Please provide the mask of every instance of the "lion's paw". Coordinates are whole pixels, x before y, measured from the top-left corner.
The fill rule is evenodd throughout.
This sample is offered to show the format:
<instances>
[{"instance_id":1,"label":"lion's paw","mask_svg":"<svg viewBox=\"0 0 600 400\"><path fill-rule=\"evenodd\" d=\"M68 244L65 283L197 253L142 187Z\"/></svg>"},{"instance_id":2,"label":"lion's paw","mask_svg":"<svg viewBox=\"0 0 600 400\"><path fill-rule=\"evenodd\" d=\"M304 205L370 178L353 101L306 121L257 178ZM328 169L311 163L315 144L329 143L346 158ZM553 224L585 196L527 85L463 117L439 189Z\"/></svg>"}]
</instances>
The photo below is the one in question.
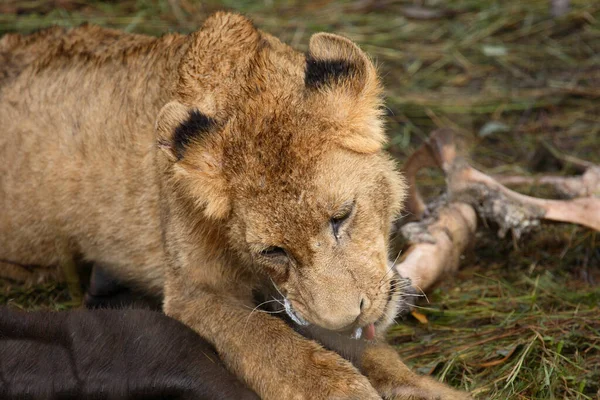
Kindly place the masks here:
<instances>
[{"instance_id":1,"label":"lion's paw","mask_svg":"<svg viewBox=\"0 0 600 400\"><path fill-rule=\"evenodd\" d=\"M454 389L444 384L429 378L424 378L416 385L411 385L395 387L390 396L383 396L387 400L471 400L473 399L469 393Z\"/></svg>"},{"instance_id":2,"label":"lion's paw","mask_svg":"<svg viewBox=\"0 0 600 400\"><path fill-rule=\"evenodd\" d=\"M368 379L363 375L349 362L340 358L337 354L326 351L313 353L312 361L314 362L311 377L310 387L311 399L320 400L330 399L341 400L381 400L381 396L377 392L370 383Z\"/></svg>"}]
</instances>

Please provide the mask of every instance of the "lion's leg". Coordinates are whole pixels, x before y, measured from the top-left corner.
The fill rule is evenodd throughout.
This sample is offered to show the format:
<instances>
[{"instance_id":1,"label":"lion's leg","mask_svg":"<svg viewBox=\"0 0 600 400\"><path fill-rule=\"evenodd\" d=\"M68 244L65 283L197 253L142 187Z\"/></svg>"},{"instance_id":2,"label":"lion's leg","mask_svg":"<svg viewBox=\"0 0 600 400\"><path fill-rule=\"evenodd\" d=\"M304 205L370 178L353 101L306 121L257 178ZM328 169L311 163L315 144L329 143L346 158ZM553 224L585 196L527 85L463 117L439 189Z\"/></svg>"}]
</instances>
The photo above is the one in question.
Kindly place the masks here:
<instances>
[{"instance_id":1,"label":"lion's leg","mask_svg":"<svg viewBox=\"0 0 600 400\"><path fill-rule=\"evenodd\" d=\"M29 283L33 282L34 278L34 273L23 266L16 264L3 261L0 261L0 279L5 279L16 282L21 283Z\"/></svg>"},{"instance_id":2,"label":"lion's leg","mask_svg":"<svg viewBox=\"0 0 600 400\"><path fill-rule=\"evenodd\" d=\"M72 305L77 306L81 305L83 301L83 295L81 287L81 281L78 270L76 261L75 261L73 253L70 249L69 246L62 242L57 240L56 244L59 263L59 267L62 273L70 294Z\"/></svg>"},{"instance_id":3,"label":"lion's leg","mask_svg":"<svg viewBox=\"0 0 600 400\"><path fill-rule=\"evenodd\" d=\"M368 344L362 355L360 369L367 376L371 383L385 399L402 400L465 400L472 398L467 392L458 391L429 377L417 375L408 368L401 360L394 348L384 343Z\"/></svg>"},{"instance_id":4,"label":"lion's leg","mask_svg":"<svg viewBox=\"0 0 600 400\"><path fill-rule=\"evenodd\" d=\"M428 377L420 376L411 371L401 360L394 348L383 342L375 343L370 341L353 339L348 336L322 329L310 324L309 326L296 328L302 335L314 339L330 350L334 351L350 361L369 378L373 387L386 399L401 400L427 400L432 399L447 400L470 399L466 393L459 392Z\"/></svg>"},{"instance_id":5,"label":"lion's leg","mask_svg":"<svg viewBox=\"0 0 600 400\"><path fill-rule=\"evenodd\" d=\"M228 368L239 377L265 400L296 399L348 399L374 400L380 398L368 381L352 364L333 352L326 350L315 342L307 339L295 332L280 319L259 311L242 301L225 292L219 293L201 288L197 285L180 283L176 285L168 283L164 309L166 314L181 321L195 330L214 345Z\"/></svg>"},{"instance_id":6,"label":"lion's leg","mask_svg":"<svg viewBox=\"0 0 600 400\"><path fill-rule=\"evenodd\" d=\"M21 264L3 260L0 260L0 279L4 279L10 281L27 286L30 286L44 283L48 281L58 280L57 272L55 268L46 268L38 266L26 266Z\"/></svg>"}]
</instances>

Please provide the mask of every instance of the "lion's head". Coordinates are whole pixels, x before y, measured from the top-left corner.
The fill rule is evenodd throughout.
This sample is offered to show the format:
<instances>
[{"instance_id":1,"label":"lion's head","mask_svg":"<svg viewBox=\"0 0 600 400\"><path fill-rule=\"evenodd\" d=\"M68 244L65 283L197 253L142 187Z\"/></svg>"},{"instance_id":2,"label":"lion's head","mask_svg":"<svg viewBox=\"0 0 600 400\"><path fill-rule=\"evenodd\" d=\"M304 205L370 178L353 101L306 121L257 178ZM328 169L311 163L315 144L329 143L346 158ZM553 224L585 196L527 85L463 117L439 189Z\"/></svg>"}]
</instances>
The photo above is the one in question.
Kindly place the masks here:
<instances>
[{"instance_id":1,"label":"lion's head","mask_svg":"<svg viewBox=\"0 0 600 400\"><path fill-rule=\"evenodd\" d=\"M391 223L398 213L404 191L404 184L392 160L382 149L385 139L381 117L381 90L374 66L365 54L348 39L330 34L312 35L306 56L296 52L272 37L259 31L243 16L217 13L194 35L179 68L178 100L165 106L157 119L158 143L170 161L174 179L183 196L193 200L204 219L218 222L226 233L230 249L238 260L258 273L266 285L273 285L284 296L281 300L291 318L298 323L311 323L331 330L357 332L358 328L386 325L395 314L398 297L398 278L389 266L388 241Z\"/></svg>"}]
</instances>

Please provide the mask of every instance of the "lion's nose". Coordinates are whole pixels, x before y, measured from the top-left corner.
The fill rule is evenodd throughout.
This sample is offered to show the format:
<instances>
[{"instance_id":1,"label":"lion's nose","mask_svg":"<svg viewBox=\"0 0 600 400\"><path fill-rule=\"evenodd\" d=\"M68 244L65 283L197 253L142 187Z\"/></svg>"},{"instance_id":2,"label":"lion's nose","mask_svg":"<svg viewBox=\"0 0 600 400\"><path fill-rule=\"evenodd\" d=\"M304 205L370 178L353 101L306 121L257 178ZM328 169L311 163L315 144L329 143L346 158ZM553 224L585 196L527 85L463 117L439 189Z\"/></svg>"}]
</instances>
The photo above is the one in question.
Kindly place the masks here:
<instances>
[{"instance_id":1,"label":"lion's nose","mask_svg":"<svg viewBox=\"0 0 600 400\"><path fill-rule=\"evenodd\" d=\"M345 312L341 312L339 311L334 313L323 315L319 319L321 320L318 324L327 329L332 330L343 330L351 326L357 319L361 315L360 309L357 304L356 308L352 310L348 310Z\"/></svg>"},{"instance_id":2,"label":"lion's nose","mask_svg":"<svg viewBox=\"0 0 600 400\"><path fill-rule=\"evenodd\" d=\"M345 307L337 307L328 309L326 312L320 313L317 324L322 326L324 328L332 330L342 330L352 326L363 313L368 310L371 304L370 299L365 295L361 295L354 304L349 304Z\"/></svg>"},{"instance_id":3,"label":"lion's nose","mask_svg":"<svg viewBox=\"0 0 600 400\"><path fill-rule=\"evenodd\" d=\"M363 313L370 308L371 304L370 300L369 299L365 294L361 294L360 298L359 309L360 307L360 312Z\"/></svg>"}]
</instances>

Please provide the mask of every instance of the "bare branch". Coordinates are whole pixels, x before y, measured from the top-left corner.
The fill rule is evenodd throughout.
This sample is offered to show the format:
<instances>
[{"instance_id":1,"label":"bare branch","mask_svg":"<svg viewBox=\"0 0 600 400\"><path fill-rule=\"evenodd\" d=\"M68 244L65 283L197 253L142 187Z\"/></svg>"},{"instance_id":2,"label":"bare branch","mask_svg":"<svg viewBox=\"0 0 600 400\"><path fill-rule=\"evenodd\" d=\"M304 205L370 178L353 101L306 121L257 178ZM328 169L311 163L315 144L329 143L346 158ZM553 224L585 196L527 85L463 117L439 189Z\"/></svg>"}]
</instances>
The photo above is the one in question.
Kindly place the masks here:
<instances>
[{"instance_id":1,"label":"bare branch","mask_svg":"<svg viewBox=\"0 0 600 400\"><path fill-rule=\"evenodd\" d=\"M407 208L412 220L417 219L421 221L408 223L400 228L401 233L407 240L409 246L402 259L395 266L400 275L411 280L414 287L426 292L444 276L455 273L458 268L461 255L472 241L477 227L477 217L474 208L469 204L462 202L448 202L445 197L427 206L420 195L416 182L417 173L423 168L436 167L443 169L447 168L457 154L453 146L445 146L439 141L434 143L430 140L415 151L404 164L403 171L409 185L409 191L406 202ZM427 217L423 218L426 213Z\"/></svg>"},{"instance_id":2,"label":"bare branch","mask_svg":"<svg viewBox=\"0 0 600 400\"><path fill-rule=\"evenodd\" d=\"M440 167L429 146L425 145L421 145L415 152L414 151L405 163L403 167L403 172L408 184L408 194L405 202L405 206L411 220L418 220L422 218L427 207L418 190L416 179L418 173L421 169L431 167Z\"/></svg>"},{"instance_id":3,"label":"bare branch","mask_svg":"<svg viewBox=\"0 0 600 400\"><path fill-rule=\"evenodd\" d=\"M455 202L440 206L433 215L420 222L414 222L404 225L401 229L402 234L408 239L410 245L403 258L395 267L402 277L410 278L414 287L427 292L443 276L455 273L457 271L462 253L472 241L477 227L477 217L473 207L465 203Z\"/></svg>"},{"instance_id":4,"label":"bare branch","mask_svg":"<svg viewBox=\"0 0 600 400\"><path fill-rule=\"evenodd\" d=\"M524 195L511 190L502 185L491 177L473 168L461 157L457 156L452 131L445 129L433 131L428 144L446 175L449 196L452 200L465 202L474 206L483 217L494 220L499 224L501 237L508 230L514 231L517 237L523 233L538 225L541 219L580 224L596 230L600 230L600 198L590 197L583 197L570 200L548 200Z\"/></svg>"},{"instance_id":5,"label":"bare branch","mask_svg":"<svg viewBox=\"0 0 600 400\"><path fill-rule=\"evenodd\" d=\"M576 176L560 176L544 175L536 177L516 176L494 176L495 180L504 185L529 185L534 186L545 185L552 186L562 196L566 198L589 197L600 197L600 167L596 166L591 166L582 175Z\"/></svg>"},{"instance_id":6,"label":"bare branch","mask_svg":"<svg viewBox=\"0 0 600 400\"><path fill-rule=\"evenodd\" d=\"M452 131L444 128L431 133L429 140L411 155L404 166L404 173L409 184L407 208L412 218L420 221L407 223L400 230L410 245L403 258L395 267L402 276L411 279L414 286L424 291L428 290L445 275L457 271L461 254L473 240L477 225L477 212L482 218L498 222L500 238L510 230L515 238L539 225L541 220L549 220L579 224L600 231L600 198L596 197L600 191L600 166L589 167L583 176L570 178L545 179L552 184L560 185L574 197L570 200L550 200L523 195L507 188L493 178L473 168L458 154ZM446 174L447 194L426 206L415 183L418 170L432 166L440 168ZM519 181L515 177L512 182Z\"/></svg>"}]
</instances>

